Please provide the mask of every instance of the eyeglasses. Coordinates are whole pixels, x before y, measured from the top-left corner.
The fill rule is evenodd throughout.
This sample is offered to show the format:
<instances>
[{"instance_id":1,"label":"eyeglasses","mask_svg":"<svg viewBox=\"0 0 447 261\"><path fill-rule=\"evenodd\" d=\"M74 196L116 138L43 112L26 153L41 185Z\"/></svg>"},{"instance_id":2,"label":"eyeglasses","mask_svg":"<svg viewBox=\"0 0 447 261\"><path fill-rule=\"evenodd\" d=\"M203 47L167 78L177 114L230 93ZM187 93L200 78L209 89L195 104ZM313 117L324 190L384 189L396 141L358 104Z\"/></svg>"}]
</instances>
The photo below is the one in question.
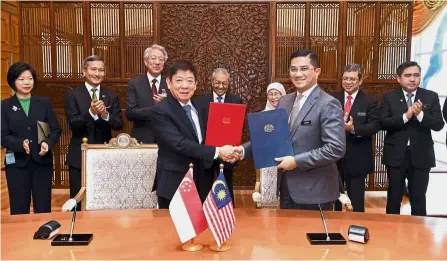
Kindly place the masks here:
<instances>
[{"instance_id":1,"label":"eyeglasses","mask_svg":"<svg viewBox=\"0 0 447 261\"><path fill-rule=\"evenodd\" d=\"M348 77L342 77L342 81L347 82L349 81L354 82L358 81L358 78Z\"/></svg>"},{"instance_id":2,"label":"eyeglasses","mask_svg":"<svg viewBox=\"0 0 447 261\"><path fill-rule=\"evenodd\" d=\"M299 72L300 72L304 74L308 73L308 71L313 70L315 70L315 68L303 67L299 68L295 67L290 67L289 71L290 71L291 74L295 74Z\"/></svg>"},{"instance_id":3,"label":"eyeglasses","mask_svg":"<svg viewBox=\"0 0 447 261\"><path fill-rule=\"evenodd\" d=\"M150 61L154 62L158 60L159 62L164 63L165 61L164 57L160 57L152 56L148 58Z\"/></svg>"},{"instance_id":4,"label":"eyeglasses","mask_svg":"<svg viewBox=\"0 0 447 261\"><path fill-rule=\"evenodd\" d=\"M219 86L222 85L223 87L227 87L229 86L229 82L222 82L218 81L214 81L211 83L215 86Z\"/></svg>"}]
</instances>

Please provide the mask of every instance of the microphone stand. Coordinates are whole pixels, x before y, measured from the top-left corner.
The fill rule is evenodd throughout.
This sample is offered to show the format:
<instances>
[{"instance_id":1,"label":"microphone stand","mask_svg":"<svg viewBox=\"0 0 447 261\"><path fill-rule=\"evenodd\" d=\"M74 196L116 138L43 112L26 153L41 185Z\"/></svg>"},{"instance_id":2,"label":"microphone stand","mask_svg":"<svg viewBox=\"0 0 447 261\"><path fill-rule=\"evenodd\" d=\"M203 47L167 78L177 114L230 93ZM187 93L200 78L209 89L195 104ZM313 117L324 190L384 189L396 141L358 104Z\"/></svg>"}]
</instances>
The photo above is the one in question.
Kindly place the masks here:
<instances>
[{"instance_id":1,"label":"microphone stand","mask_svg":"<svg viewBox=\"0 0 447 261\"><path fill-rule=\"evenodd\" d=\"M77 207L77 202L76 205L75 205L73 214L72 219L70 232L70 236L68 240L71 241L73 241L72 234L73 236L74 224L75 224L77 209L76 211Z\"/></svg>"},{"instance_id":2,"label":"microphone stand","mask_svg":"<svg viewBox=\"0 0 447 261\"><path fill-rule=\"evenodd\" d=\"M318 204L321 219L324 227L325 233L306 233L307 238L311 245L342 245L346 244L346 240L345 239L341 234L342 233L328 233L327 225L325 217L320 204Z\"/></svg>"},{"instance_id":3,"label":"microphone stand","mask_svg":"<svg viewBox=\"0 0 447 261\"><path fill-rule=\"evenodd\" d=\"M93 234L73 234L76 218L77 212L76 208L77 208L78 201L73 208L74 209L71 221L70 234L60 234L55 237L51 243L52 246L85 246L89 245L93 237Z\"/></svg>"}]
</instances>

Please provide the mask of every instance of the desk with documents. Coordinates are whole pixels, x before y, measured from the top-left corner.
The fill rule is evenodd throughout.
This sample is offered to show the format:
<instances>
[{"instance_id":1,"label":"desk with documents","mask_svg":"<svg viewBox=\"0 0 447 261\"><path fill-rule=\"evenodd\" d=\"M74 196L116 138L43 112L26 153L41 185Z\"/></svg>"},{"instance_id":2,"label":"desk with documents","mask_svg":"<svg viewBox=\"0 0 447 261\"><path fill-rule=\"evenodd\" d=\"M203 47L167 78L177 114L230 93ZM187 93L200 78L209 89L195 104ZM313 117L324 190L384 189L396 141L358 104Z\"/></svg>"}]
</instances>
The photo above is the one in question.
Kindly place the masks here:
<instances>
[{"instance_id":1,"label":"desk with documents","mask_svg":"<svg viewBox=\"0 0 447 261\"><path fill-rule=\"evenodd\" d=\"M167 210L124 210L79 212L75 230L78 233L93 233L94 237L89 246L67 247L52 247L49 240L32 240L33 234L42 224L50 220L56 220L62 224L60 233L66 233L70 230L71 213L59 213L11 216L7 214L2 214L1 241L1 255L2 259L133 259L447 259L447 218L418 217L342 212L325 212L329 231L342 233L345 238L350 225L358 225L367 227L372 235L368 244L349 242L345 245L325 246L311 246L306 238L306 232L323 232L319 211L236 209L236 228L229 242L233 247L230 251L219 253L210 250L208 246L214 242L208 229L195 240L205 245L203 250L193 253L181 251L178 237Z\"/></svg>"}]
</instances>

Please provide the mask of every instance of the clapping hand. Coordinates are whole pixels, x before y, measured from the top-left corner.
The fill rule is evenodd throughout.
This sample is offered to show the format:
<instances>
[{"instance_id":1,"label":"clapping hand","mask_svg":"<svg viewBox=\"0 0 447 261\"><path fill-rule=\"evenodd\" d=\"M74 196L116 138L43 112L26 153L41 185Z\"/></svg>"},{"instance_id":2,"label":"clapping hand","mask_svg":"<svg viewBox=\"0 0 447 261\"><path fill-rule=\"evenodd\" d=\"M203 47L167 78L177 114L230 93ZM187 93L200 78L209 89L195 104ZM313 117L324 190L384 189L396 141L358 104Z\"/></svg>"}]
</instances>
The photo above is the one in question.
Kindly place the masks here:
<instances>
[{"instance_id":1,"label":"clapping hand","mask_svg":"<svg viewBox=\"0 0 447 261\"><path fill-rule=\"evenodd\" d=\"M42 142L41 145L41 151L39 153L40 156L43 156L48 152L49 148L47 143L46 142Z\"/></svg>"},{"instance_id":2,"label":"clapping hand","mask_svg":"<svg viewBox=\"0 0 447 261\"><path fill-rule=\"evenodd\" d=\"M422 110L423 105L420 99L418 99L418 101L411 106L411 109L413 113L416 117L419 115Z\"/></svg>"},{"instance_id":3,"label":"clapping hand","mask_svg":"<svg viewBox=\"0 0 447 261\"><path fill-rule=\"evenodd\" d=\"M23 149L25 150L26 154L30 154L29 141L30 140L26 139L23 141Z\"/></svg>"},{"instance_id":4,"label":"clapping hand","mask_svg":"<svg viewBox=\"0 0 447 261\"><path fill-rule=\"evenodd\" d=\"M350 117L348 112L347 111L344 115L345 129L345 131L352 131L353 127L353 119L351 115ZM348 122L348 118L349 116L349 120Z\"/></svg>"}]
</instances>

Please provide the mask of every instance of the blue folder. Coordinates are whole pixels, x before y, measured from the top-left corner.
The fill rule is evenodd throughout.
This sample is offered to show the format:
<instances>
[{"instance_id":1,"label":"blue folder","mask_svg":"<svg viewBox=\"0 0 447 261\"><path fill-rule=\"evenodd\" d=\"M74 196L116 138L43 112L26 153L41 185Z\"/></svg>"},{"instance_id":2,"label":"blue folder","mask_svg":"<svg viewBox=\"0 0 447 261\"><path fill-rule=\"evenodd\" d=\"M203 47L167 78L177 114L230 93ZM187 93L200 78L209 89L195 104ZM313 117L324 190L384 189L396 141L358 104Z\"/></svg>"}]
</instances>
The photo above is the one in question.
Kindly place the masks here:
<instances>
[{"instance_id":1,"label":"blue folder","mask_svg":"<svg viewBox=\"0 0 447 261\"><path fill-rule=\"evenodd\" d=\"M287 113L285 109L281 108L281 109L272 110L249 114L247 116L250 138L255 166L256 169L268 167L276 166L279 164L274 159L278 157L289 156L294 156L292 143L289 130Z\"/></svg>"}]
</instances>

